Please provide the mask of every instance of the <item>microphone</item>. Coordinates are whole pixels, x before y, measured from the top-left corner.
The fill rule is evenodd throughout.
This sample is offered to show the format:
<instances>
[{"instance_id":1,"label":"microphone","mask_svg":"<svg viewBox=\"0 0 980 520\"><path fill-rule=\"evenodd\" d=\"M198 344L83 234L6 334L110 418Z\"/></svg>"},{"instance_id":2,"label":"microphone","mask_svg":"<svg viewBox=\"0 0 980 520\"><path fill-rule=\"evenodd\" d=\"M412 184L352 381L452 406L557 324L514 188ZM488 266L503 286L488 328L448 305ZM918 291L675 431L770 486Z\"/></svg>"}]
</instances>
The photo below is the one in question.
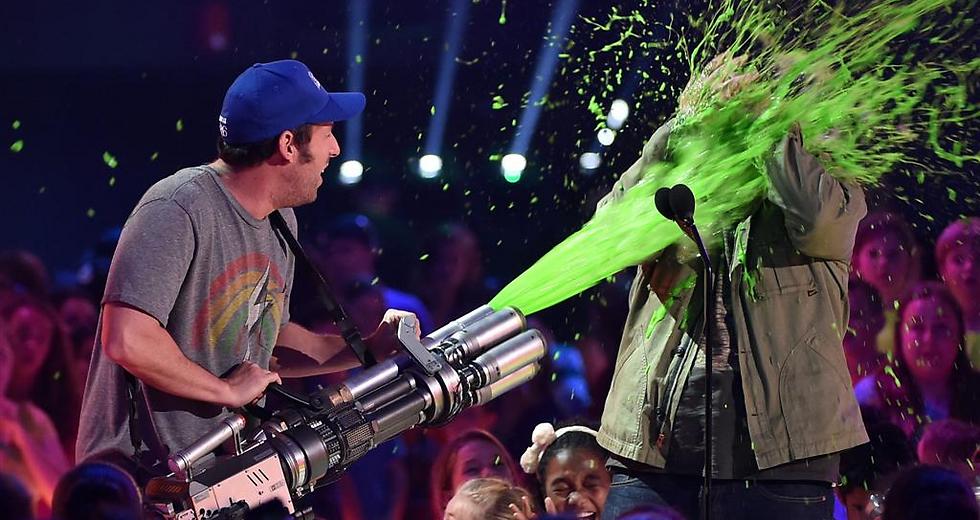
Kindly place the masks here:
<instances>
[{"instance_id":1,"label":"microphone","mask_svg":"<svg viewBox=\"0 0 980 520\"><path fill-rule=\"evenodd\" d=\"M669 189L669 200L671 208L675 216L674 220L691 222L693 225L693 220L695 204L695 199L693 193L687 185L683 184L678 184Z\"/></svg>"},{"instance_id":2,"label":"microphone","mask_svg":"<svg viewBox=\"0 0 980 520\"><path fill-rule=\"evenodd\" d=\"M670 188L662 187L655 194L655 205L659 212L667 219L676 222L683 232L701 248L703 243L694 221L695 198L689 187L684 184L678 184Z\"/></svg>"},{"instance_id":3,"label":"microphone","mask_svg":"<svg viewBox=\"0 0 980 520\"><path fill-rule=\"evenodd\" d=\"M657 209L663 216L669 220L674 221L676 216L671 203L670 198L671 189L667 187L661 187L655 194L655 204Z\"/></svg>"}]
</instances>

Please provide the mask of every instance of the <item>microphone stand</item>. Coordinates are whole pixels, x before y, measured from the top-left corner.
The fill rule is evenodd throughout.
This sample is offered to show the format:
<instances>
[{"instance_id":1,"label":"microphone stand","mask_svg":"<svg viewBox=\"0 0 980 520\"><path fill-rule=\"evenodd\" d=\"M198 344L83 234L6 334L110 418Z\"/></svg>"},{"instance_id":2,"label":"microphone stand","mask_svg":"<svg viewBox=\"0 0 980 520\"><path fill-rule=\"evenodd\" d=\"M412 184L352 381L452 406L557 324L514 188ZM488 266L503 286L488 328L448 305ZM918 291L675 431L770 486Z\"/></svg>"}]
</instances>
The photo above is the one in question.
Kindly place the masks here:
<instances>
[{"instance_id":1,"label":"microphone stand","mask_svg":"<svg viewBox=\"0 0 980 520\"><path fill-rule=\"evenodd\" d=\"M693 216L678 218L677 223L684 233L696 243L702 260L704 273L702 329L697 336L704 336L705 364L705 389L704 404L705 408L704 449L704 469L702 495L702 519L709 520L711 516L710 509L711 472L713 455L712 444L712 351L708 335L708 320L713 318L711 313L714 302L714 271L706 247L694 222Z\"/></svg>"},{"instance_id":2,"label":"microphone stand","mask_svg":"<svg viewBox=\"0 0 980 520\"><path fill-rule=\"evenodd\" d=\"M692 191L685 185L679 184L671 188L660 188L655 195L656 207L664 217L677 223L681 230L697 245L702 261L704 274L703 287L703 311L700 329L696 335L695 341L704 336L705 362L705 388L704 469L702 493L702 519L710 520L710 503L712 453L712 354L708 339L708 320L712 318L711 313L715 299L714 292L714 272L706 247L694 222L695 200Z\"/></svg>"}]
</instances>

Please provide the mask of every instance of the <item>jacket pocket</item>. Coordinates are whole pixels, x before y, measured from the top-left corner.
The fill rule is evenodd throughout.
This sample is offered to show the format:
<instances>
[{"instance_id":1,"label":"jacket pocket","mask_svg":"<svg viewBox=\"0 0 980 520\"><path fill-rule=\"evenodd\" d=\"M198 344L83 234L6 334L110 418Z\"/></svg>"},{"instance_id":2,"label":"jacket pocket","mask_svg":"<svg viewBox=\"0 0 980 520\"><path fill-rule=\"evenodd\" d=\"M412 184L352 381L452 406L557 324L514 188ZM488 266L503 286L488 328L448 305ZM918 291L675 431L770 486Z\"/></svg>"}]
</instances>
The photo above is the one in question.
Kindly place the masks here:
<instances>
[{"instance_id":1,"label":"jacket pocket","mask_svg":"<svg viewBox=\"0 0 980 520\"><path fill-rule=\"evenodd\" d=\"M794 266L770 267L762 267L757 274L758 278L758 284L754 291L755 297L760 300L766 300L803 293L807 294L801 296L811 297L817 295L818 289L812 271L808 266L802 265Z\"/></svg>"},{"instance_id":2,"label":"jacket pocket","mask_svg":"<svg viewBox=\"0 0 980 520\"><path fill-rule=\"evenodd\" d=\"M818 342L827 341L812 324L791 350L779 373L779 401L792 447L800 447L824 440L846 421L852 398L849 392L849 381L838 371L833 362L821 353Z\"/></svg>"}]
</instances>

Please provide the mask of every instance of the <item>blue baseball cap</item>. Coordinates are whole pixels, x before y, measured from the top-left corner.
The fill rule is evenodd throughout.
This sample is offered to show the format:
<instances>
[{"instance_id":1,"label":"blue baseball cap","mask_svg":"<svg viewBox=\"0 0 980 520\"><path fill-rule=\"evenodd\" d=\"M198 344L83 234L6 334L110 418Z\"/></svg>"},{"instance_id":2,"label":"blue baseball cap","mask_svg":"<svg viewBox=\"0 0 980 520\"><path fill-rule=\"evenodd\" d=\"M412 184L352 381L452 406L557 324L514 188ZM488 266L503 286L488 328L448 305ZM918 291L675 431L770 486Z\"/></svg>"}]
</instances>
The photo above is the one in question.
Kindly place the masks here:
<instances>
[{"instance_id":1,"label":"blue baseball cap","mask_svg":"<svg viewBox=\"0 0 980 520\"><path fill-rule=\"evenodd\" d=\"M272 138L284 131L306 124L318 124L349 119L357 115L364 109L366 102L364 94L357 92L327 92L305 64L295 60L283 60L266 63L257 63L240 74L226 92L219 118L219 132L226 143L235 145L253 143Z\"/></svg>"}]
</instances>

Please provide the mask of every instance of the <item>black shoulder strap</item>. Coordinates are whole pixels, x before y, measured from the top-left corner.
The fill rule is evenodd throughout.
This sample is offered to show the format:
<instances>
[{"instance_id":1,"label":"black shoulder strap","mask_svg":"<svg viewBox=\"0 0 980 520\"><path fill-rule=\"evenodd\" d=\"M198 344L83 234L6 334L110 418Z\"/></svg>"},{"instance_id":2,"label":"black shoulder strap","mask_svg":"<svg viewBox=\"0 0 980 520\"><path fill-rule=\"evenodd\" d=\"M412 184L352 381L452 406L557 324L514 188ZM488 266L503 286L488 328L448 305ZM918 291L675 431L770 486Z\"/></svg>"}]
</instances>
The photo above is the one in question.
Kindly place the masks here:
<instances>
[{"instance_id":1,"label":"black shoulder strap","mask_svg":"<svg viewBox=\"0 0 980 520\"><path fill-rule=\"evenodd\" d=\"M133 449L131 460L140 471L146 471L148 475L165 475L166 464L169 448L161 442L152 423L152 413L142 395L143 391L138 379L126 369L119 367L123 372L126 382L126 393L129 401L128 420L130 442ZM139 414L145 417L141 422L138 418Z\"/></svg>"},{"instance_id":2,"label":"black shoulder strap","mask_svg":"<svg viewBox=\"0 0 980 520\"><path fill-rule=\"evenodd\" d=\"M342 337L360 362L362 366L369 367L377 364L374 356L367 349L360 333L336 299L327 281L316 268L289 229L281 213L277 210L269 216L272 226L286 242L298 261L300 262L312 273L320 299L331 319L340 329Z\"/></svg>"}]
</instances>

